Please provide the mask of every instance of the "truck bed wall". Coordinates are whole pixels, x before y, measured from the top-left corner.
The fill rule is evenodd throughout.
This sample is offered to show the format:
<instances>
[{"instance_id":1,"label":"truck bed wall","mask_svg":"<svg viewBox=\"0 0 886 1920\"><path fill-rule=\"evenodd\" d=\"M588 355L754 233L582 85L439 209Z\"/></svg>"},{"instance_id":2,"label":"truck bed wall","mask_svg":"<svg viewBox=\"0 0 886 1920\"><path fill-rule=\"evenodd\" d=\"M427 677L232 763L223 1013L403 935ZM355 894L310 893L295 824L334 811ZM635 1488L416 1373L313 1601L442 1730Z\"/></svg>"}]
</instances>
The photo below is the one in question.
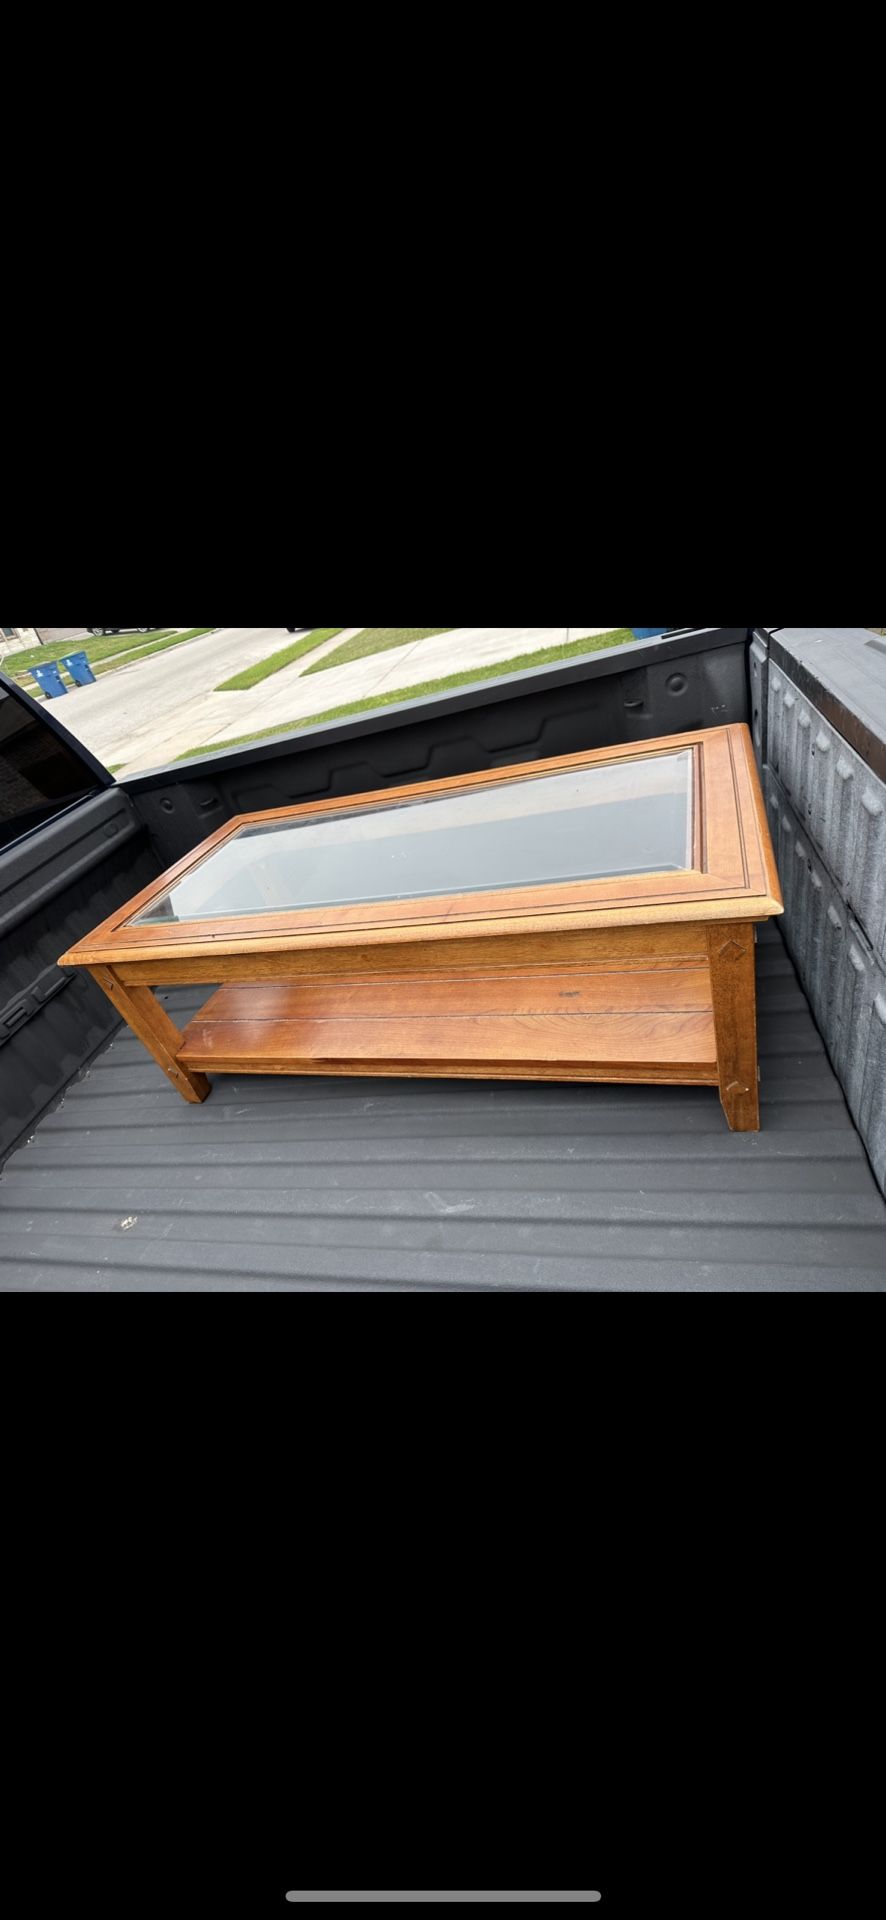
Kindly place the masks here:
<instances>
[{"instance_id":1,"label":"truck bed wall","mask_svg":"<svg viewBox=\"0 0 886 1920\"><path fill-rule=\"evenodd\" d=\"M0 854L0 1165L114 1030L119 1020L102 992L84 972L63 972L57 965L58 956L158 873L157 862L130 798L113 786Z\"/></svg>"}]
</instances>

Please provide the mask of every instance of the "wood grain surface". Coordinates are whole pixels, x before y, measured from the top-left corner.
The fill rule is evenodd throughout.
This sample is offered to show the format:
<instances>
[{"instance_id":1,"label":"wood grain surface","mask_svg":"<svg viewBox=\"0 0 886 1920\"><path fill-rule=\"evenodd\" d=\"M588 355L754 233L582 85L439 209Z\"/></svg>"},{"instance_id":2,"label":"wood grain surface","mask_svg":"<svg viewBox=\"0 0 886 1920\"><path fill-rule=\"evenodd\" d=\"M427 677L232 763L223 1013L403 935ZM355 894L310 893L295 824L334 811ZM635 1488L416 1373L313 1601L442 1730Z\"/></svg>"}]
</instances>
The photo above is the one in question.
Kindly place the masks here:
<instances>
[{"instance_id":1,"label":"wood grain surface","mask_svg":"<svg viewBox=\"0 0 886 1920\"><path fill-rule=\"evenodd\" d=\"M753 1131L760 1125L754 967L754 925L784 910L750 735L746 727L730 727L233 819L61 957L61 966L86 966L185 1100L199 1104L211 1090L207 1073L300 1073L606 1081L717 1086L730 1128ZM692 865L681 871L519 887L433 899L407 899L135 927L131 922L248 825L342 817L443 794L454 795L578 769L687 750L692 750ZM157 985L209 984L219 988L182 1036L149 990Z\"/></svg>"}]
</instances>

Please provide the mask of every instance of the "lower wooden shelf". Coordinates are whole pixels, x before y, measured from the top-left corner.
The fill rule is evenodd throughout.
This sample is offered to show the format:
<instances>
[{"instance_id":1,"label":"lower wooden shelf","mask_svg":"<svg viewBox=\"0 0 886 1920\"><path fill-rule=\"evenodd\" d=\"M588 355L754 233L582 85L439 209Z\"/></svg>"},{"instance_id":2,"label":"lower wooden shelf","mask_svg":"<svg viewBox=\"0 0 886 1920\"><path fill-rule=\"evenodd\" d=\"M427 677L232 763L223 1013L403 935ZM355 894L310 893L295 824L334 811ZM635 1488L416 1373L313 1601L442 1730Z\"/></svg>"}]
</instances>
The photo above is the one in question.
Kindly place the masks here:
<instances>
[{"instance_id":1,"label":"lower wooden shelf","mask_svg":"<svg viewBox=\"0 0 886 1920\"><path fill-rule=\"evenodd\" d=\"M290 985L269 984L226 987L217 992L187 1029L176 1058L189 1069L202 1072L371 1075L650 1082L717 1085L718 1071L710 973L707 966L652 967L645 969L482 974L321 978Z\"/></svg>"}]
</instances>

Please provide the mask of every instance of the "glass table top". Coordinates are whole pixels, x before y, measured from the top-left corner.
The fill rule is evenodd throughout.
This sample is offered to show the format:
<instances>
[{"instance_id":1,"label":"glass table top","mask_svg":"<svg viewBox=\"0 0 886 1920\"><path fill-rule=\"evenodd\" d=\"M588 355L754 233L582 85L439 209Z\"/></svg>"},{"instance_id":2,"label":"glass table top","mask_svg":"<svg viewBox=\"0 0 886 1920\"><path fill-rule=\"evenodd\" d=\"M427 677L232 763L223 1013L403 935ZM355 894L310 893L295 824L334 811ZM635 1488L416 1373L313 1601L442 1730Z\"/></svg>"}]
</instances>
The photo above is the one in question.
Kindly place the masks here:
<instances>
[{"instance_id":1,"label":"glass table top","mask_svg":"<svg viewBox=\"0 0 886 1920\"><path fill-rule=\"evenodd\" d=\"M504 781L451 793L398 799L336 813L245 825L127 924L145 926L586 882L611 877L684 871L691 867L693 841L692 750L684 750Z\"/></svg>"}]
</instances>

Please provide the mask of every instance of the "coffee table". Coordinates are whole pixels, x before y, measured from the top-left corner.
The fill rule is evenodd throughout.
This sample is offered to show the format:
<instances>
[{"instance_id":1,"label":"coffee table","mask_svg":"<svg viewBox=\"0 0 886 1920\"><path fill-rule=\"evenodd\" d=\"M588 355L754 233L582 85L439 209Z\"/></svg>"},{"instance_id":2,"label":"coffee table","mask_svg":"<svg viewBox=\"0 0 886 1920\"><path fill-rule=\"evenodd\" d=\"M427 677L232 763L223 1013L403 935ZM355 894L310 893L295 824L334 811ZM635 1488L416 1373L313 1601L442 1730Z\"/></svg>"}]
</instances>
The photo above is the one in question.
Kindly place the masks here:
<instances>
[{"instance_id":1,"label":"coffee table","mask_svg":"<svg viewBox=\"0 0 886 1920\"><path fill-rule=\"evenodd\" d=\"M753 927L784 910L748 729L733 726L233 819L63 956L60 965L86 967L186 1100L205 1100L211 1073L431 1076L716 1085L731 1129L759 1128ZM182 983L222 984L182 1035L150 989Z\"/></svg>"}]
</instances>

